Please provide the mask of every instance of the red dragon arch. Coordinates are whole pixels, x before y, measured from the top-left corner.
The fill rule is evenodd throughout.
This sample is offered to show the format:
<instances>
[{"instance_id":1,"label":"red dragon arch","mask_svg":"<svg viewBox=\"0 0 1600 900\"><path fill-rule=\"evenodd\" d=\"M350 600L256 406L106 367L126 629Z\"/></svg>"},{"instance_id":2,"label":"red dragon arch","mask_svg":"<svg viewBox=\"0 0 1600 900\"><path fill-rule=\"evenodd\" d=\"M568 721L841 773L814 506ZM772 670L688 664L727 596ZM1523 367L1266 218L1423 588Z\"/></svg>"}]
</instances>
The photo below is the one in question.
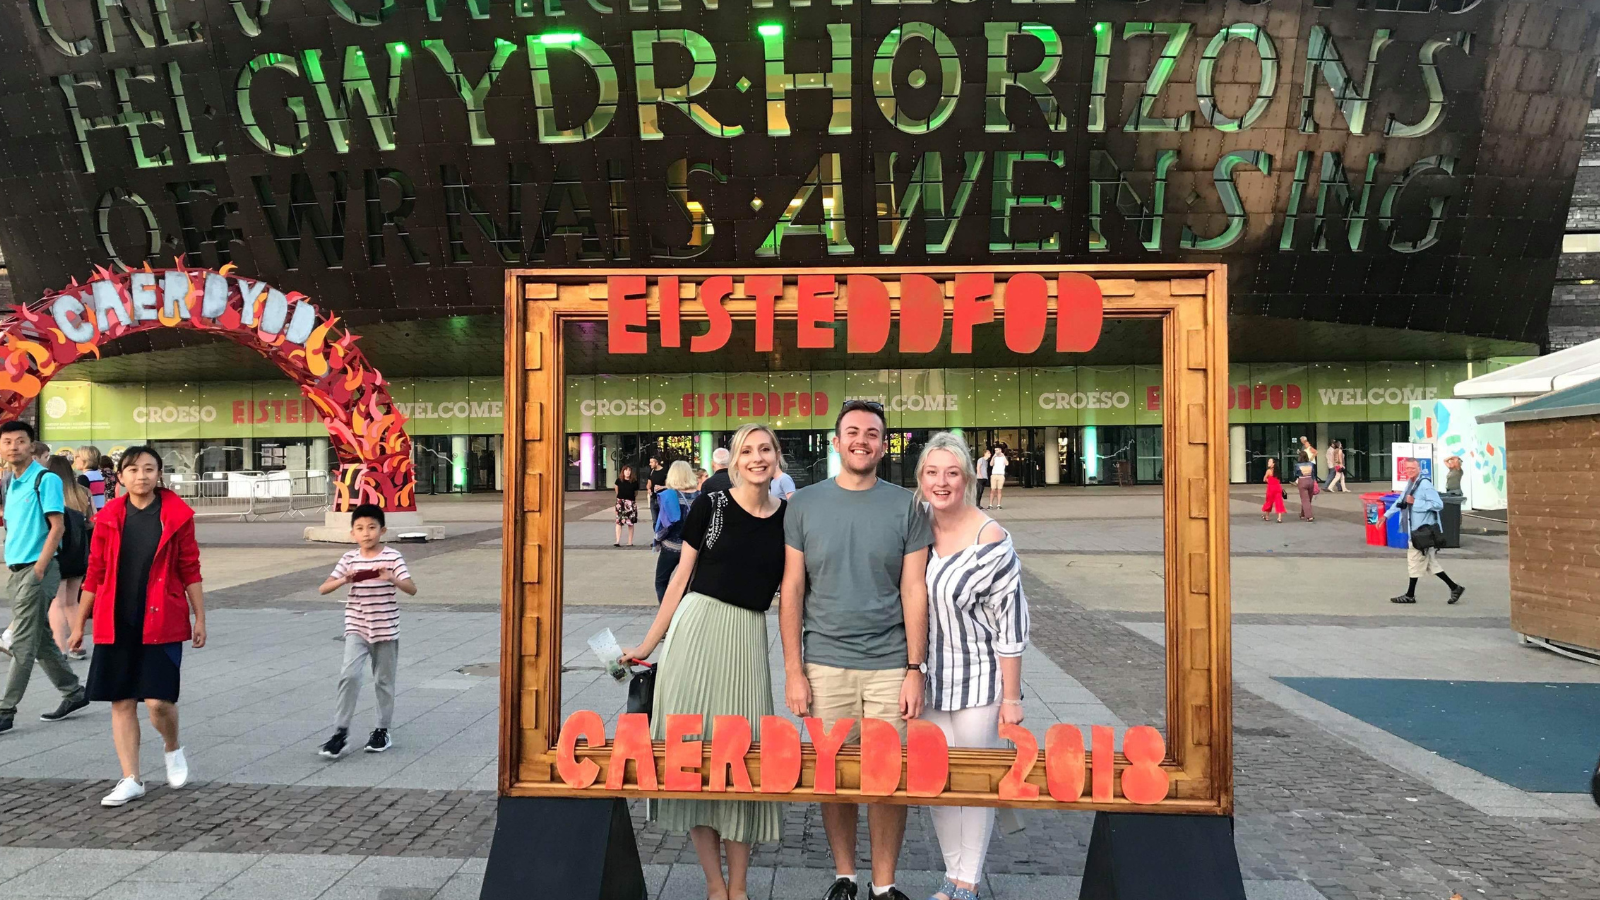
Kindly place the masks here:
<instances>
[{"instance_id":1,"label":"red dragon arch","mask_svg":"<svg viewBox=\"0 0 1600 900\"><path fill-rule=\"evenodd\" d=\"M338 317L319 311L306 296L233 274L231 264L217 271L184 267L181 258L175 268L133 270L118 274L99 267L89 283L74 283L25 306L18 306L0 336L4 367L0 375L0 421L14 420L62 368L87 356L99 357L101 347L125 335L162 328L187 328L218 335L261 353L291 378L320 412L338 460L335 511L348 511L361 503L374 503L391 512L415 511L415 473L410 440L404 429L405 417L394 404L381 374L366 361L354 334L340 327Z\"/></svg>"}]
</instances>

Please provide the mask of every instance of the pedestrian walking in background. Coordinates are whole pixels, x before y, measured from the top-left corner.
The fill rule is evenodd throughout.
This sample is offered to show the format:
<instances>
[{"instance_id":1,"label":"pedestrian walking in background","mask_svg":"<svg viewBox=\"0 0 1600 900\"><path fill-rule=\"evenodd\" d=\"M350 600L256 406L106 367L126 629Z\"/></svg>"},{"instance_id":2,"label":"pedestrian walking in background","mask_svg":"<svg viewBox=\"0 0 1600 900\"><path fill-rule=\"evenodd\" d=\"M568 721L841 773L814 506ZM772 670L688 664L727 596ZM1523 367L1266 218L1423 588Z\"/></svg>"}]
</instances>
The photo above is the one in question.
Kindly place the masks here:
<instances>
[{"instance_id":1,"label":"pedestrian walking in background","mask_svg":"<svg viewBox=\"0 0 1600 900\"><path fill-rule=\"evenodd\" d=\"M1320 490L1317 480L1314 452L1303 448L1299 453L1295 468L1297 485L1300 499L1300 519L1310 522L1314 520L1313 498Z\"/></svg>"},{"instance_id":2,"label":"pedestrian walking in background","mask_svg":"<svg viewBox=\"0 0 1600 900\"><path fill-rule=\"evenodd\" d=\"M658 456L651 456L648 461L648 470L646 474L648 493L650 504L651 521L654 522L658 515L659 495L666 487L667 469Z\"/></svg>"},{"instance_id":3,"label":"pedestrian walking in background","mask_svg":"<svg viewBox=\"0 0 1600 900\"><path fill-rule=\"evenodd\" d=\"M624 653L624 661L647 658L659 644L662 650L650 719L653 739L666 740L666 722L674 715L700 716L702 741L712 741L715 716L739 716L749 723L752 739L759 742L761 718L775 714L769 666L766 614L783 577L785 561L784 528L787 503L770 488L783 466L777 435L765 425L747 424L736 432L730 445L732 490L701 494L692 504L683 524L681 558L645 640ZM666 831L689 832L704 872L708 897L748 900L747 876L752 843L781 841L783 809L777 804L744 800L670 800L650 801L647 814Z\"/></svg>"},{"instance_id":4,"label":"pedestrian walking in background","mask_svg":"<svg viewBox=\"0 0 1600 900\"><path fill-rule=\"evenodd\" d=\"M614 547L620 547L623 528L627 529L629 547L634 546L634 532L638 518L636 502L638 485L632 466L624 464L615 483L615 532Z\"/></svg>"},{"instance_id":5,"label":"pedestrian walking in background","mask_svg":"<svg viewBox=\"0 0 1600 900\"><path fill-rule=\"evenodd\" d=\"M100 468L103 482L106 486L106 499L108 500L120 492L120 480L116 468L116 462L111 456L101 455Z\"/></svg>"},{"instance_id":6,"label":"pedestrian walking in background","mask_svg":"<svg viewBox=\"0 0 1600 900\"><path fill-rule=\"evenodd\" d=\"M1266 488L1265 500L1262 508L1262 521L1268 521L1270 513L1275 512L1278 517L1277 521L1281 523L1285 508L1284 500L1286 492L1278 475L1276 459L1268 458L1264 481Z\"/></svg>"},{"instance_id":7,"label":"pedestrian walking in background","mask_svg":"<svg viewBox=\"0 0 1600 900\"><path fill-rule=\"evenodd\" d=\"M1317 460L1318 452L1314 445L1309 441L1307 436L1303 435L1299 437L1300 447L1300 453L1304 454L1304 459L1309 460L1313 465L1313 474L1315 477L1315 464Z\"/></svg>"},{"instance_id":8,"label":"pedestrian walking in background","mask_svg":"<svg viewBox=\"0 0 1600 900\"><path fill-rule=\"evenodd\" d=\"M51 454L51 449L47 443L37 440L31 441L30 451L33 461L38 462L42 467L46 464Z\"/></svg>"},{"instance_id":9,"label":"pedestrian walking in background","mask_svg":"<svg viewBox=\"0 0 1600 900\"><path fill-rule=\"evenodd\" d=\"M684 520L693 502L698 495L693 470L686 461L678 460L667 470L663 490L655 497L658 509L654 525L653 545L658 551L654 580L658 603L662 603L673 574L679 564L682 547L682 536L685 525Z\"/></svg>"},{"instance_id":10,"label":"pedestrian walking in background","mask_svg":"<svg viewBox=\"0 0 1600 900\"><path fill-rule=\"evenodd\" d=\"M61 480L63 487L63 539L57 554L60 582L49 609L48 618L52 635L58 646L70 659L81 660L87 658L82 650L69 650L68 643L76 615L80 590L89 565L91 526L95 513L89 490L80 483L71 463L63 456L51 456L46 468Z\"/></svg>"},{"instance_id":11,"label":"pedestrian walking in background","mask_svg":"<svg viewBox=\"0 0 1600 900\"><path fill-rule=\"evenodd\" d=\"M318 592L325 595L348 584L345 612L345 647L337 694L335 732L318 750L324 758L337 759L345 749L366 666L370 663L373 673L378 715L376 726L363 749L370 753L384 752L393 745L389 732L393 717L398 658L398 590L412 597L417 590L401 553L381 542L386 532L385 512L375 504L361 504L352 511L351 537L358 546L344 554Z\"/></svg>"},{"instance_id":12,"label":"pedestrian walking in background","mask_svg":"<svg viewBox=\"0 0 1600 900\"><path fill-rule=\"evenodd\" d=\"M787 472L781 471L771 481L771 490L775 496L785 500L790 499L796 491L796 486L792 477Z\"/></svg>"},{"instance_id":13,"label":"pedestrian walking in background","mask_svg":"<svg viewBox=\"0 0 1600 900\"><path fill-rule=\"evenodd\" d=\"M702 493L708 493L729 490L733 487L728 469L731 457L730 452L726 447L717 447L712 454L712 472L701 485L700 489Z\"/></svg>"},{"instance_id":14,"label":"pedestrian walking in background","mask_svg":"<svg viewBox=\"0 0 1600 900\"><path fill-rule=\"evenodd\" d=\"M5 522L4 559L10 573L6 589L12 604L11 641L7 650L12 655L4 695L0 699L0 734L14 728L16 710L27 689L36 661L63 697L58 707L40 716L42 721L57 721L88 705L84 689L49 631L48 608L57 593L60 577L56 555L65 529L63 484L59 477L47 471L33 456L34 432L29 424L14 420L0 425L0 453L14 475L5 499Z\"/></svg>"},{"instance_id":15,"label":"pedestrian walking in background","mask_svg":"<svg viewBox=\"0 0 1600 900\"><path fill-rule=\"evenodd\" d=\"M1010 461L1007 454L1007 444L1001 443L996 449L990 461L989 470L989 485L992 496L990 508L1004 508L1002 502L1006 471Z\"/></svg>"},{"instance_id":16,"label":"pedestrian walking in background","mask_svg":"<svg viewBox=\"0 0 1600 900\"><path fill-rule=\"evenodd\" d=\"M1446 470L1446 485L1445 489L1447 493L1458 494L1462 492L1462 483L1464 472L1462 459L1458 456L1451 456L1445 459Z\"/></svg>"},{"instance_id":17,"label":"pedestrian walking in background","mask_svg":"<svg viewBox=\"0 0 1600 900\"><path fill-rule=\"evenodd\" d=\"M112 737L123 776L101 805L119 807L146 794L140 778L140 727L136 710L143 700L152 725L163 739L167 784L177 789L189 781L189 768L179 737L178 703L183 642L190 639L195 650L205 647L207 638L199 553L192 510L176 493L161 487L161 459L153 448L136 446L124 452L118 466L126 493L107 504L94 531L88 570L69 642L71 649L81 650L88 618L94 618L94 651L88 678L88 698L112 704Z\"/></svg>"},{"instance_id":18,"label":"pedestrian walking in background","mask_svg":"<svg viewBox=\"0 0 1600 900\"><path fill-rule=\"evenodd\" d=\"M1341 441L1335 439L1330 445L1328 453L1328 462L1331 475L1328 481L1328 492L1350 492L1346 482L1345 453Z\"/></svg>"},{"instance_id":19,"label":"pedestrian walking in background","mask_svg":"<svg viewBox=\"0 0 1600 900\"><path fill-rule=\"evenodd\" d=\"M990 469L990 459L994 450L990 446L986 451L977 461L975 471L975 499L974 504L979 510L983 509L983 497L989 485Z\"/></svg>"},{"instance_id":20,"label":"pedestrian walking in background","mask_svg":"<svg viewBox=\"0 0 1600 900\"><path fill-rule=\"evenodd\" d=\"M1402 516L1402 528L1411 537L1407 549L1408 586L1406 592L1390 599L1392 603L1409 604L1416 602L1415 592L1418 581L1425 574L1435 574L1451 589L1447 603L1455 604L1467 589L1452 580L1437 559L1438 546L1442 541L1442 529L1439 515L1444 503L1430 479L1421 473L1419 464L1414 458L1402 461L1402 473L1409 479L1402 495L1385 514L1385 520L1396 515Z\"/></svg>"},{"instance_id":21,"label":"pedestrian walking in background","mask_svg":"<svg viewBox=\"0 0 1600 900\"><path fill-rule=\"evenodd\" d=\"M1021 582L1021 565L1009 534L972 503L976 475L964 441L947 432L934 434L923 450L917 466L918 497L930 507L933 541L926 570L929 610L929 660L924 718L941 728L950 747L999 748L998 726L1023 722L1021 660L1028 638L1029 617ZM937 807L930 810L946 867L944 885L932 896L946 900L975 900L996 817L994 807Z\"/></svg>"},{"instance_id":22,"label":"pedestrian walking in background","mask_svg":"<svg viewBox=\"0 0 1600 900\"><path fill-rule=\"evenodd\" d=\"M74 467L79 473L76 480L89 492L94 512L98 513L105 505L108 499L108 488L112 487L102 470L102 457L98 448L91 445L87 445L77 449L74 454Z\"/></svg>"}]
</instances>

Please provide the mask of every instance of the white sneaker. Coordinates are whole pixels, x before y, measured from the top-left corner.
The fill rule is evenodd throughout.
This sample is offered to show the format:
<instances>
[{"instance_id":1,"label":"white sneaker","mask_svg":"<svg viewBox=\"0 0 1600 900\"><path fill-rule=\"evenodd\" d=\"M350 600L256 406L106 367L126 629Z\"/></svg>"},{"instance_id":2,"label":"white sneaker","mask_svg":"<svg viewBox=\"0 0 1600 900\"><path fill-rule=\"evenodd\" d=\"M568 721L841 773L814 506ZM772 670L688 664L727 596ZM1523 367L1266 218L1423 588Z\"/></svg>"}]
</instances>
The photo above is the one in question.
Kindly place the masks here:
<instances>
[{"instance_id":1,"label":"white sneaker","mask_svg":"<svg viewBox=\"0 0 1600 900\"><path fill-rule=\"evenodd\" d=\"M181 747L174 751L164 754L168 787L175 788L181 788L186 784L189 778L189 771L183 748Z\"/></svg>"},{"instance_id":2,"label":"white sneaker","mask_svg":"<svg viewBox=\"0 0 1600 900\"><path fill-rule=\"evenodd\" d=\"M145 795L145 787L134 778L128 777L120 780L112 791L102 799L101 805L105 807L119 807L133 800L141 798Z\"/></svg>"},{"instance_id":3,"label":"white sneaker","mask_svg":"<svg viewBox=\"0 0 1600 900\"><path fill-rule=\"evenodd\" d=\"M12 656L13 632L9 625L3 632L0 632L0 651Z\"/></svg>"}]
</instances>

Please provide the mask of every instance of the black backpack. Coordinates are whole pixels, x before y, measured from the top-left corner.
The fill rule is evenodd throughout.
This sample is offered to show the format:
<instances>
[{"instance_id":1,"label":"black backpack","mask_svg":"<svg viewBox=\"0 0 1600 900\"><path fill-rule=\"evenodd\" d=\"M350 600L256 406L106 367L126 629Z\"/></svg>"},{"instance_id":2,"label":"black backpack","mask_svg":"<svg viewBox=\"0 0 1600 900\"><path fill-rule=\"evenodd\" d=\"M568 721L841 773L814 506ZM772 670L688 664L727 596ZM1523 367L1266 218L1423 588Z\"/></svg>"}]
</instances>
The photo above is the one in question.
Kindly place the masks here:
<instances>
[{"instance_id":1,"label":"black backpack","mask_svg":"<svg viewBox=\"0 0 1600 900\"><path fill-rule=\"evenodd\" d=\"M90 555L91 529L88 518L83 514L71 508L64 508L64 532L57 556L61 578L73 578L86 576Z\"/></svg>"},{"instance_id":2,"label":"black backpack","mask_svg":"<svg viewBox=\"0 0 1600 900\"><path fill-rule=\"evenodd\" d=\"M88 518L78 511L64 506L63 513L64 532L56 554L61 578L74 578L86 575L90 553L91 528ZM39 493L43 475L52 473L42 473L36 480L34 486L37 501L42 511L42 500Z\"/></svg>"}]
</instances>

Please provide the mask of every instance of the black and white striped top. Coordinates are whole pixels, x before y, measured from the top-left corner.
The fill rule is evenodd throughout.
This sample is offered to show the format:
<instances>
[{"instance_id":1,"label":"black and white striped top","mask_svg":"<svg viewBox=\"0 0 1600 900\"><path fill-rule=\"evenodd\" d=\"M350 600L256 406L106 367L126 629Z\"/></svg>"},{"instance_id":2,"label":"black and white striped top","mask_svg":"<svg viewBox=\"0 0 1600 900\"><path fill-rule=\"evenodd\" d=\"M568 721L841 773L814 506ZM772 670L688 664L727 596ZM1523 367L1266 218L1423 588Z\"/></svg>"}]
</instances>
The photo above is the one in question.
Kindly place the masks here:
<instances>
[{"instance_id":1,"label":"black and white striped top","mask_svg":"<svg viewBox=\"0 0 1600 900\"><path fill-rule=\"evenodd\" d=\"M929 615L928 705L935 710L949 711L995 704L1003 698L999 658L1021 656L1028 639L1029 613L1021 581L1021 566L1009 532L1001 541L975 544L945 558L931 551L927 568Z\"/></svg>"}]
</instances>

